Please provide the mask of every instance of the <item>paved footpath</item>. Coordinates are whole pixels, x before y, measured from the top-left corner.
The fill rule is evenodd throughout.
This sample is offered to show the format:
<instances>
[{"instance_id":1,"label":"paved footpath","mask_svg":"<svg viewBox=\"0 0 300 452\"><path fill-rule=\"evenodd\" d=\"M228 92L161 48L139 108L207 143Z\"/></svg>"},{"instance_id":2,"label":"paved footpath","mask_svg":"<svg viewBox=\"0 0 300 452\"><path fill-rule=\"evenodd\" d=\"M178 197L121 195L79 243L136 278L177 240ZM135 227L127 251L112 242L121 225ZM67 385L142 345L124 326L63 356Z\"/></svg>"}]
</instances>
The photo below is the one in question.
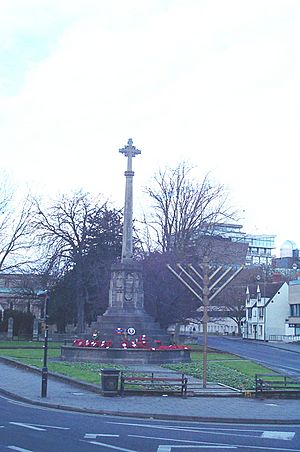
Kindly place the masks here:
<instances>
[{"instance_id":1,"label":"paved footpath","mask_svg":"<svg viewBox=\"0 0 300 452\"><path fill-rule=\"evenodd\" d=\"M26 370L22 367L8 364L6 360L0 358L0 393L28 403L62 409L93 413L139 417L150 417L160 419L172 419L177 420L243 422L300 424L300 399L261 399L229 396L231 397L209 397L203 396L182 398L178 396L146 396L140 395L134 396L130 395L111 397L103 396L99 391L99 386L94 385L82 384L70 379L61 380L49 375L46 399L41 397L41 373Z\"/></svg>"}]
</instances>

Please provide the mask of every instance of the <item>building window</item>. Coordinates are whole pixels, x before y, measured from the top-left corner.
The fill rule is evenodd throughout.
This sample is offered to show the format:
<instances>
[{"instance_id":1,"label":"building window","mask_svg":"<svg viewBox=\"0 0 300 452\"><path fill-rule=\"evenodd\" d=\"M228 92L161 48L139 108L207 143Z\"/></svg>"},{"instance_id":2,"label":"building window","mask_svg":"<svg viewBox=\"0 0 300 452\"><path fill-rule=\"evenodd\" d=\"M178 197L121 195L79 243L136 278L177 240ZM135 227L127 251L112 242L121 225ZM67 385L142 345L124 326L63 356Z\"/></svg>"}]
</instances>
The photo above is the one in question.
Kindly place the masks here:
<instances>
[{"instance_id":1,"label":"building window","mask_svg":"<svg viewBox=\"0 0 300 452\"><path fill-rule=\"evenodd\" d=\"M300 304L294 304L290 305L290 315L293 317L300 317Z\"/></svg>"},{"instance_id":2,"label":"building window","mask_svg":"<svg viewBox=\"0 0 300 452\"><path fill-rule=\"evenodd\" d=\"M252 308L249 308L247 309L248 319L252 319Z\"/></svg>"}]
</instances>

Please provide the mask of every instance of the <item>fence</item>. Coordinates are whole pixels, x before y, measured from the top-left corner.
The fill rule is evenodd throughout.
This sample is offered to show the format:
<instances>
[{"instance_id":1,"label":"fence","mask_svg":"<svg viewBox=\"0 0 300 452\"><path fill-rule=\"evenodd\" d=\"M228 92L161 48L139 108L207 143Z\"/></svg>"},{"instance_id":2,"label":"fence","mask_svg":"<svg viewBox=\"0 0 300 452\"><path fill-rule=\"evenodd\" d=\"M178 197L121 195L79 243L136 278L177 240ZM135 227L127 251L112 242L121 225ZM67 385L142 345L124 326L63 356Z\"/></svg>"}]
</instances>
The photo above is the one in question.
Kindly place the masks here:
<instances>
[{"instance_id":1,"label":"fence","mask_svg":"<svg viewBox=\"0 0 300 452\"><path fill-rule=\"evenodd\" d=\"M266 393L275 394L273 393L282 394L291 394L296 395L298 398L300 394L300 381L297 379L290 376L274 373L269 374L256 374L255 379L255 387L256 395L261 395L262 393Z\"/></svg>"},{"instance_id":2,"label":"fence","mask_svg":"<svg viewBox=\"0 0 300 452\"><path fill-rule=\"evenodd\" d=\"M300 342L300 335L269 335L269 341L287 342Z\"/></svg>"}]
</instances>

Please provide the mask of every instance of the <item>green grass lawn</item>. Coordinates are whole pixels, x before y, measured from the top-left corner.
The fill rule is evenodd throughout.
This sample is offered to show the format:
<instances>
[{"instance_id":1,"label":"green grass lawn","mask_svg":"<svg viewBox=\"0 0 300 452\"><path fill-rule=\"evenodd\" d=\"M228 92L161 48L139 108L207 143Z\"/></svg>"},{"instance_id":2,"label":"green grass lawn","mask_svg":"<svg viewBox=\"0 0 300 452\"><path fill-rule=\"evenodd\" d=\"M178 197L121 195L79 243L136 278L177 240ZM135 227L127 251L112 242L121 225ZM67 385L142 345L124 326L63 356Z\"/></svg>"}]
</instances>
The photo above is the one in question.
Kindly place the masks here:
<instances>
[{"instance_id":1,"label":"green grass lawn","mask_svg":"<svg viewBox=\"0 0 300 452\"><path fill-rule=\"evenodd\" d=\"M234 355L222 353L208 353L207 358L207 380L210 382L217 382L240 389L253 389L255 385L255 373L270 373L270 370L253 362ZM113 367L117 369L125 369L127 367L113 364L79 363L56 361L60 356L60 343L49 344L48 355L48 370L55 372L83 381L95 384L100 384L100 373L102 368L106 368ZM43 358L44 354L43 343L31 343L29 344L39 348L24 348L28 343L21 342L20 348L7 349L1 348L4 343L0 341L0 356L9 357L30 365L40 368L43 366ZM202 351L191 352L192 363L167 364L162 367L180 371L197 378L202 378ZM7 343L15 347L18 341Z\"/></svg>"},{"instance_id":2,"label":"green grass lawn","mask_svg":"<svg viewBox=\"0 0 300 452\"><path fill-rule=\"evenodd\" d=\"M227 353L221 353L213 352L209 352L207 355L207 359L210 360L222 361L223 360L233 360L240 359L240 358L234 355ZM190 354L192 360L195 361L202 359L202 352L196 351L198 352L192 351Z\"/></svg>"},{"instance_id":3,"label":"green grass lawn","mask_svg":"<svg viewBox=\"0 0 300 452\"><path fill-rule=\"evenodd\" d=\"M29 348L27 347L34 348L43 348L44 342L45 341L21 341L16 340L12 341L0 341L0 349L3 348L16 348L14 347L23 348ZM65 345L64 344L63 342L56 342L48 341L48 348L59 348L60 350L61 345Z\"/></svg>"},{"instance_id":4,"label":"green grass lawn","mask_svg":"<svg viewBox=\"0 0 300 452\"><path fill-rule=\"evenodd\" d=\"M222 353L207 353L207 381L220 383L239 389L255 389L255 373L270 373L270 369L249 360L244 359L234 355ZM202 379L203 368L202 363L203 356L202 352L191 352L192 363L167 364L162 367L183 372L197 378Z\"/></svg>"},{"instance_id":5,"label":"green grass lawn","mask_svg":"<svg viewBox=\"0 0 300 452\"><path fill-rule=\"evenodd\" d=\"M110 364L80 363L75 363L59 361L54 361L60 357L60 348L53 349L49 348L47 354L48 358L47 363L48 370L54 372L74 378L83 381L95 384L99 384L100 380L101 380L99 375L102 368L108 368L113 366ZM16 360L24 364L30 365L39 368L43 367L44 350L42 347L39 349L31 349L22 347L24 348L14 349L0 349L0 356L11 358ZM119 369L125 369L125 366L113 365L114 368Z\"/></svg>"},{"instance_id":6,"label":"green grass lawn","mask_svg":"<svg viewBox=\"0 0 300 452\"><path fill-rule=\"evenodd\" d=\"M0 356L9 357L20 360L28 359L29 361L32 360L33 362L38 361L42 361L44 354L44 350L41 346L41 348L34 348L30 349L30 348L7 349L0 349ZM48 349L47 354L49 358L58 358L60 355L60 349L50 349L52 348Z\"/></svg>"}]
</instances>

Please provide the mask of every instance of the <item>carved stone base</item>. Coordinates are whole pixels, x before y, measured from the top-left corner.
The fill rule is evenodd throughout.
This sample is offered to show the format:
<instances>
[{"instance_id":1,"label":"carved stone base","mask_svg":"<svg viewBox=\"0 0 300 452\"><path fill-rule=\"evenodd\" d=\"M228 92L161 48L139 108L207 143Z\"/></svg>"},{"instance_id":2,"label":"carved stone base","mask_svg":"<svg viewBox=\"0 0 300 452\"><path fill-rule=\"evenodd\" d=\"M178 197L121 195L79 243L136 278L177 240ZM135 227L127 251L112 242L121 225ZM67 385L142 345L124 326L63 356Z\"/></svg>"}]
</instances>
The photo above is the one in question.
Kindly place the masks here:
<instances>
[{"instance_id":1,"label":"carved stone base","mask_svg":"<svg viewBox=\"0 0 300 452\"><path fill-rule=\"evenodd\" d=\"M131 260L129 260L112 266L112 270L109 295L109 305L103 316L98 316L97 321L92 323L92 328L99 330L99 336L101 340L113 340L113 346L119 347L122 340L127 336L128 339L135 339L142 335L146 335L150 341L159 340L164 344L168 345L170 340L169 336L166 331L162 330L159 325L144 309L144 299L142 269L140 264ZM116 332L120 329L125 333L124 337ZM135 334L131 335L127 333L135 331Z\"/></svg>"},{"instance_id":2,"label":"carved stone base","mask_svg":"<svg viewBox=\"0 0 300 452\"><path fill-rule=\"evenodd\" d=\"M169 335L161 329L158 323L154 321L152 317L144 311L134 311L130 312L126 311L115 311L111 310L110 312L106 312L103 316L99 316L92 326L99 331L99 336L100 340L111 340L114 347L120 347L121 342L126 338L130 340L138 339L141 335L145 335L151 344L155 340L160 340L163 344L168 345L170 341ZM118 333L118 331L123 331L123 334ZM129 332L135 333L130 336Z\"/></svg>"}]
</instances>

